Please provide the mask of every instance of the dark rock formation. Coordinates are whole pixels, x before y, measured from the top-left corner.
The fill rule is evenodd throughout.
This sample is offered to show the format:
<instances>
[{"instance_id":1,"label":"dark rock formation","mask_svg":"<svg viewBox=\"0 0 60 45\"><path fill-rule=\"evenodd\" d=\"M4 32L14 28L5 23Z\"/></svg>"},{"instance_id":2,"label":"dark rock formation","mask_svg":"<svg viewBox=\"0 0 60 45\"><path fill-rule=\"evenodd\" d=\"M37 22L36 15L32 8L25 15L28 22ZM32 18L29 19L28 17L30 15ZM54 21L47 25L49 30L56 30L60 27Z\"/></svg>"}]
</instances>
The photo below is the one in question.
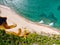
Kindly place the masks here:
<instances>
[{"instance_id":1,"label":"dark rock formation","mask_svg":"<svg viewBox=\"0 0 60 45\"><path fill-rule=\"evenodd\" d=\"M6 22L7 18L5 17L0 17L0 25L1 25Z\"/></svg>"}]
</instances>

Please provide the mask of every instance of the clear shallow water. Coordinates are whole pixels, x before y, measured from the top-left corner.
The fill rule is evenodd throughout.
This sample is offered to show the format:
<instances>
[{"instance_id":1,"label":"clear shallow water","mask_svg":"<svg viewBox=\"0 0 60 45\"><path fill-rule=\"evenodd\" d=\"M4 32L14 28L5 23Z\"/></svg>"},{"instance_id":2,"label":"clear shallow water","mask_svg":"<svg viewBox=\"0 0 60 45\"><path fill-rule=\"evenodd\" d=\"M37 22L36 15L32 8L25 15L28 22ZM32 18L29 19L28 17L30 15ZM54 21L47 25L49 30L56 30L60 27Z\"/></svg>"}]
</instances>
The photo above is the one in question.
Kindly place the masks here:
<instances>
[{"instance_id":1,"label":"clear shallow water","mask_svg":"<svg viewBox=\"0 0 60 45\"><path fill-rule=\"evenodd\" d=\"M57 27L60 28L60 0L0 0L0 4L5 5L10 7L18 13L23 15L21 16L23 16L28 19L35 22L40 22L42 19L45 25L46 23L47 25L53 22L53 24L54 22L53 27Z\"/></svg>"}]
</instances>

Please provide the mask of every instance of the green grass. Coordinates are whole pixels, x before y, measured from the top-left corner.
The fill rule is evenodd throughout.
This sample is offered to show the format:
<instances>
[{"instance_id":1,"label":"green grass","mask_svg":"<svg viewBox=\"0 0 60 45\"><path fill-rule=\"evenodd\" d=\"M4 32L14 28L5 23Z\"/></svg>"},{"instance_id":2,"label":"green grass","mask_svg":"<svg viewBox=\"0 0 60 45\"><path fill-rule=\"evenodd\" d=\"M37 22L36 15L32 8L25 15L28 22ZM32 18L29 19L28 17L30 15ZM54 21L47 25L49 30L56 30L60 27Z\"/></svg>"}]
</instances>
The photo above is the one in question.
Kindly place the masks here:
<instances>
[{"instance_id":1,"label":"green grass","mask_svg":"<svg viewBox=\"0 0 60 45\"><path fill-rule=\"evenodd\" d=\"M51 36L53 37L47 36L39 35L36 33L29 33L26 38L17 36L12 34L5 34L7 33L3 30L0 30L0 45L31 45L35 44L40 45L54 45L52 44L60 45L60 36L56 35Z\"/></svg>"}]
</instances>

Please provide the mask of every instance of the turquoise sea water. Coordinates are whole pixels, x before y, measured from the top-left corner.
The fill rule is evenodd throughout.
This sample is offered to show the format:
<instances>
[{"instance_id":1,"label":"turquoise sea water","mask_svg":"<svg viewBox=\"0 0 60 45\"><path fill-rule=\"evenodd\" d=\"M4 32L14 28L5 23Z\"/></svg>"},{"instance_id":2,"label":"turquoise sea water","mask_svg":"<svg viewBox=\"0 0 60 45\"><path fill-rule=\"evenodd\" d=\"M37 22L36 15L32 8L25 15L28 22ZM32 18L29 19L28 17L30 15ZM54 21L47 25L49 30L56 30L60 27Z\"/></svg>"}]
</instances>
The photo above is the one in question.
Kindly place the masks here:
<instances>
[{"instance_id":1,"label":"turquoise sea water","mask_svg":"<svg viewBox=\"0 0 60 45\"><path fill-rule=\"evenodd\" d=\"M53 27L57 27L60 28L60 0L0 0L0 4L5 5L10 7L18 13L22 15L20 16L22 16L34 22L38 22L42 20L44 21L44 24L48 24L47 25L51 23L51 22L55 23L53 25Z\"/></svg>"}]
</instances>

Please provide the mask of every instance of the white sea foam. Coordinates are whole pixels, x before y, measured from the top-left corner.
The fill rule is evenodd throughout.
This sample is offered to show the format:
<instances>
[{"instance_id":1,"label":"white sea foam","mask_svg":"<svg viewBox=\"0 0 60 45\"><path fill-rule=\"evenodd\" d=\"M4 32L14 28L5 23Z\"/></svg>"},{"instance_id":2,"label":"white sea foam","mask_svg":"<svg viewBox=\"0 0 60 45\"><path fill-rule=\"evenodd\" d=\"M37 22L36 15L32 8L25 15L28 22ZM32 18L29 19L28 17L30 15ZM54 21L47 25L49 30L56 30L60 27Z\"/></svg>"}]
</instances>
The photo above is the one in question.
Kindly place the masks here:
<instances>
[{"instance_id":1,"label":"white sea foam","mask_svg":"<svg viewBox=\"0 0 60 45\"><path fill-rule=\"evenodd\" d=\"M44 21L42 20L38 23L44 23Z\"/></svg>"},{"instance_id":2,"label":"white sea foam","mask_svg":"<svg viewBox=\"0 0 60 45\"><path fill-rule=\"evenodd\" d=\"M52 22L48 24L51 26L53 26L55 24Z\"/></svg>"}]
</instances>

